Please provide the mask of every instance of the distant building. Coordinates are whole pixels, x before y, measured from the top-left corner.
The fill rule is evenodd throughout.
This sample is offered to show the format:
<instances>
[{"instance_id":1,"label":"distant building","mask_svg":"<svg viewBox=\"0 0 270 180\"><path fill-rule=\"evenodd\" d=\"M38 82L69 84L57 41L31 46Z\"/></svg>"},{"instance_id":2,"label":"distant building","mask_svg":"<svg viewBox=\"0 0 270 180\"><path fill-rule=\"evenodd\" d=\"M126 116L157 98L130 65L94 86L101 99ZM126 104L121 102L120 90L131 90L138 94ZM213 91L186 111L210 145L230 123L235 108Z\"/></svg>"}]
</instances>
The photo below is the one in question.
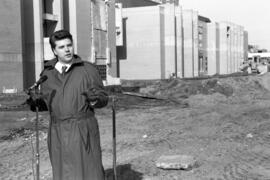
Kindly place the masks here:
<instances>
[{"instance_id":1,"label":"distant building","mask_svg":"<svg viewBox=\"0 0 270 180\"><path fill-rule=\"evenodd\" d=\"M182 12L183 18L183 44L184 48L183 55L184 53L183 64L184 65L183 72L183 77L195 77L202 76L207 74L207 23L211 22L210 19L199 15L197 11L189 10L183 10L183 14Z\"/></svg>"},{"instance_id":2,"label":"distant building","mask_svg":"<svg viewBox=\"0 0 270 180\"><path fill-rule=\"evenodd\" d=\"M248 53L248 60L252 62L260 64L259 63L267 62L267 64L270 64L270 52L260 52L262 53L256 52L258 53Z\"/></svg>"},{"instance_id":3,"label":"distant building","mask_svg":"<svg viewBox=\"0 0 270 180\"><path fill-rule=\"evenodd\" d=\"M182 10L181 6L177 5L171 1L167 1L167 3L153 6L146 5L141 7L123 8L123 34L124 43L117 47L117 57L119 65L119 77L123 79L165 79L173 77L187 78L211 75L220 74L228 74L238 72L241 64L247 57L247 51L248 35L242 26L229 22L211 22L209 18L199 15L197 11L191 10Z\"/></svg>"},{"instance_id":4,"label":"distant building","mask_svg":"<svg viewBox=\"0 0 270 180\"><path fill-rule=\"evenodd\" d=\"M245 36L245 32L243 27L230 22L221 22L219 23L218 24L218 37L219 55L217 61L217 73L220 74L228 74L233 73L239 71L239 68L244 61L247 53L246 48L247 44L244 43L246 43Z\"/></svg>"}]
</instances>

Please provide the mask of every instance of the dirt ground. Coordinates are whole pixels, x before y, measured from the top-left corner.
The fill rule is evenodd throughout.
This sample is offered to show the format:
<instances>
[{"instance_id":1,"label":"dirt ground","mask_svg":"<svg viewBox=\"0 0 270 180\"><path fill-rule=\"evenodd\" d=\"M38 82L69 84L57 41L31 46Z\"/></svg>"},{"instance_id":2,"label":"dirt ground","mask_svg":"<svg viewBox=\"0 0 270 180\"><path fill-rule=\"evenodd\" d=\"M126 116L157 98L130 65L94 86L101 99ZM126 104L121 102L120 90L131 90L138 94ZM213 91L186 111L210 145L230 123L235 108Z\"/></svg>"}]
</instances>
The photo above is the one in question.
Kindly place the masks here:
<instances>
[{"instance_id":1,"label":"dirt ground","mask_svg":"<svg viewBox=\"0 0 270 180\"><path fill-rule=\"evenodd\" d=\"M270 74L262 75L229 77L192 80L184 80L176 79L160 81L129 81L123 82L123 87L140 86L139 92L158 99L144 98L119 94L121 88L114 92L117 100L116 116L117 166L117 172L118 180L265 180L270 179ZM25 179L34 179L35 155L35 113L28 111L25 106L20 107L6 108L12 105L22 103L25 96L8 96L1 95L0 100L1 108L0 117L0 179L6 180ZM104 168L108 179L112 179L112 118L111 103L107 107L96 111L100 129ZM47 149L46 138L49 114L42 112L39 117L40 121L40 179L52 179L51 170ZM195 157L197 164L189 170L163 170L156 167L155 162L162 155L189 155Z\"/></svg>"}]
</instances>

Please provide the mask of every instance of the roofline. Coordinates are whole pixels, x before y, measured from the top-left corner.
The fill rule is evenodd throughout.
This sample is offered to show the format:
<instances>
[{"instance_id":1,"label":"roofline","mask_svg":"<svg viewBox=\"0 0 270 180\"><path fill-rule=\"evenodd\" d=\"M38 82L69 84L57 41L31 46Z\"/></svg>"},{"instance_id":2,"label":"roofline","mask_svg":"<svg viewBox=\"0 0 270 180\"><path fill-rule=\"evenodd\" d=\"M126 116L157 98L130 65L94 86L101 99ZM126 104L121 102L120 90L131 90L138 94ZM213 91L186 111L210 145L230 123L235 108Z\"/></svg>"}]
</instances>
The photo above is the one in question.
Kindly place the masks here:
<instances>
[{"instance_id":1,"label":"roofline","mask_svg":"<svg viewBox=\"0 0 270 180\"><path fill-rule=\"evenodd\" d=\"M248 57L260 56L261 57L268 57L269 59L270 55L270 52L263 52L261 53L248 53Z\"/></svg>"},{"instance_id":2,"label":"roofline","mask_svg":"<svg viewBox=\"0 0 270 180\"><path fill-rule=\"evenodd\" d=\"M201 21L208 23L210 23L212 21L208 18L200 15L198 15L198 19Z\"/></svg>"}]
</instances>

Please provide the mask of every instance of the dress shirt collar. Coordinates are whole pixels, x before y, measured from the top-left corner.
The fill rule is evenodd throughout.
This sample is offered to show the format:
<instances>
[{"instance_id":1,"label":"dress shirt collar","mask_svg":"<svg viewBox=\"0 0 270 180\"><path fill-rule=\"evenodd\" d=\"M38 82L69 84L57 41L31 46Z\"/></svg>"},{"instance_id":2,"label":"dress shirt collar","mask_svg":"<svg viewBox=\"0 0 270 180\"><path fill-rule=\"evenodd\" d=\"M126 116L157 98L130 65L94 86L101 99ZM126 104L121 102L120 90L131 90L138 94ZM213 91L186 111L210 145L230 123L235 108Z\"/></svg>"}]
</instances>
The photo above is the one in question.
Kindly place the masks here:
<instances>
[{"instance_id":1,"label":"dress shirt collar","mask_svg":"<svg viewBox=\"0 0 270 180\"><path fill-rule=\"evenodd\" d=\"M60 73L62 73L62 66L67 66L66 71L67 72L71 66L71 62L70 64L65 64L59 61L55 64L55 69Z\"/></svg>"}]
</instances>

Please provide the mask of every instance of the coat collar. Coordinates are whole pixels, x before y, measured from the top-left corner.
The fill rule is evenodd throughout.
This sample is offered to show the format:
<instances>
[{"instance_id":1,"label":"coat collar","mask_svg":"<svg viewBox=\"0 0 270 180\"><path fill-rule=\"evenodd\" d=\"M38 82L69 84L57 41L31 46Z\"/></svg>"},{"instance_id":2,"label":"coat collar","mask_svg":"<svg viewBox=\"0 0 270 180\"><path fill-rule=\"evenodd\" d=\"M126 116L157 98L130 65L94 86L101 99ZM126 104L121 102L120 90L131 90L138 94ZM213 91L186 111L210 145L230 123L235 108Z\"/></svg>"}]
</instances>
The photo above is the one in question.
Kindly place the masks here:
<instances>
[{"instance_id":1,"label":"coat collar","mask_svg":"<svg viewBox=\"0 0 270 180\"><path fill-rule=\"evenodd\" d=\"M53 59L45 63L44 66L46 68L54 68L56 64L58 61L58 59L56 58ZM71 66L77 65L78 64L82 64L83 62L79 56L78 55L74 55L74 57L73 57Z\"/></svg>"}]
</instances>

